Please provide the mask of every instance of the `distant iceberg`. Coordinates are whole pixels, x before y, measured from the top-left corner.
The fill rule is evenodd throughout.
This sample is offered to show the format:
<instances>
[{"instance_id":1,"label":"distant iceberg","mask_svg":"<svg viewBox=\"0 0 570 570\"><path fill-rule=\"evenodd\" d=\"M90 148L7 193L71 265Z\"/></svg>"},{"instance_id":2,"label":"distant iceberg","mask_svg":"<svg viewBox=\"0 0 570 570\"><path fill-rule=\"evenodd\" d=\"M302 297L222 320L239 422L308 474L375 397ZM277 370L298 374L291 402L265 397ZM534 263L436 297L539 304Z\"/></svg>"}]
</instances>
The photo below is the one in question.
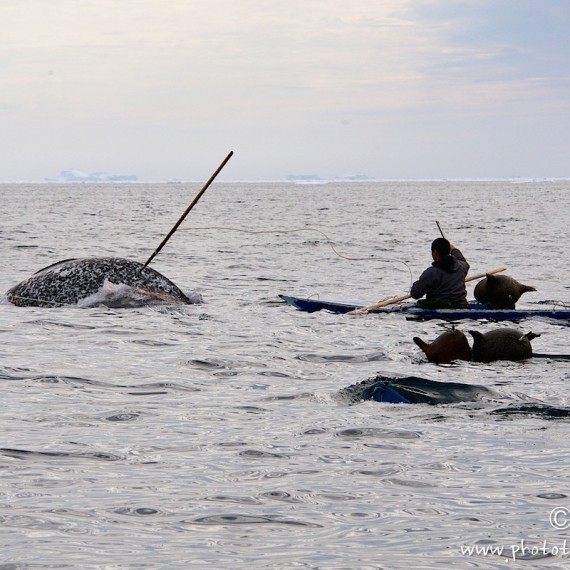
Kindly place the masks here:
<instances>
[{"instance_id":1,"label":"distant iceberg","mask_svg":"<svg viewBox=\"0 0 570 570\"><path fill-rule=\"evenodd\" d=\"M340 182L358 182L375 181L376 179L368 176L360 174L341 176L328 179L315 174L290 174L286 176L286 181L301 184L322 184L333 181Z\"/></svg>"},{"instance_id":2,"label":"distant iceberg","mask_svg":"<svg viewBox=\"0 0 570 570\"><path fill-rule=\"evenodd\" d=\"M315 174L300 174L298 175L292 174L286 176L286 180L290 182L299 183L323 183L327 181Z\"/></svg>"},{"instance_id":3,"label":"distant iceberg","mask_svg":"<svg viewBox=\"0 0 570 570\"><path fill-rule=\"evenodd\" d=\"M337 176L336 180L343 181L353 181L360 182L375 181L376 179L367 175L360 174L357 174L353 175L349 175L338 177Z\"/></svg>"},{"instance_id":4,"label":"distant iceberg","mask_svg":"<svg viewBox=\"0 0 570 570\"><path fill-rule=\"evenodd\" d=\"M101 171L88 173L73 169L61 171L58 177L50 178L45 178L45 182L133 182L138 180L136 175L119 175Z\"/></svg>"}]
</instances>

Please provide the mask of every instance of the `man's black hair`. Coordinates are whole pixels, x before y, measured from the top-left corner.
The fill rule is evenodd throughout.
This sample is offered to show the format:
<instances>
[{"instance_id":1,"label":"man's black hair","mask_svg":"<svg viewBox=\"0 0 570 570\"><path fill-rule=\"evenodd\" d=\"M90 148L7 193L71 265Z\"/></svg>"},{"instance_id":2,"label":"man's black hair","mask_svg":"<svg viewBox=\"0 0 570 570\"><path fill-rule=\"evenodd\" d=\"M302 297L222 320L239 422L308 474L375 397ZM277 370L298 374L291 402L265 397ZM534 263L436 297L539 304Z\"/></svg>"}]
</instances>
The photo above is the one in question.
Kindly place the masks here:
<instances>
[{"instance_id":1,"label":"man's black hair","mask_svg":"<svg viewBox=\"0 0 570 570\"><path fill-rule=\"evenodd\" d=\"M436 239L432 242L431 249L433 251L437 251L441 257L443 257L450 254L451 250L450 243L447 239L441 237Z\"/></svg>"}]
</instances>

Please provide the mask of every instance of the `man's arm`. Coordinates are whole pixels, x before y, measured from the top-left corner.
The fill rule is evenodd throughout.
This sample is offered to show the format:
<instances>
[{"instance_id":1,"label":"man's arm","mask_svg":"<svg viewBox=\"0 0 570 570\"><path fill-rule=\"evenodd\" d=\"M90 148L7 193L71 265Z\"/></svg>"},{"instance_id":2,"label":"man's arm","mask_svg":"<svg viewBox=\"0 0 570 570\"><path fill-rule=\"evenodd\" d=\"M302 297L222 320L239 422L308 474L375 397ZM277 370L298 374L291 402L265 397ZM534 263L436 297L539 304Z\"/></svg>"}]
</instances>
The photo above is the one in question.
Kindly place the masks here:
<instances>
[{"instance_id":1,"label":"man's arm","mask_svg":"<svg viewBox=\"0 0 570 570\"><path fill-rule=\"evenodd\" d=\"M433 283L433 272L431 267L423 272L418 280L415 282L413 284L410 291L410 295L415 299L419 299L429 291Z\"/></svg>"},{"instance_id":2,"label":"man's arm","mask_svg":"<svg viewBox=\"0 0 570 570\"><path fill-rule=\"evenodd\" d=\"M457 248L452 244L451 245L451 255L456 258L459 262L463 262L465 264L466 268L465 273L467 274L468 271L470 267L469 263L467 261L459 249Z\"/></svg>"}]
</instances>

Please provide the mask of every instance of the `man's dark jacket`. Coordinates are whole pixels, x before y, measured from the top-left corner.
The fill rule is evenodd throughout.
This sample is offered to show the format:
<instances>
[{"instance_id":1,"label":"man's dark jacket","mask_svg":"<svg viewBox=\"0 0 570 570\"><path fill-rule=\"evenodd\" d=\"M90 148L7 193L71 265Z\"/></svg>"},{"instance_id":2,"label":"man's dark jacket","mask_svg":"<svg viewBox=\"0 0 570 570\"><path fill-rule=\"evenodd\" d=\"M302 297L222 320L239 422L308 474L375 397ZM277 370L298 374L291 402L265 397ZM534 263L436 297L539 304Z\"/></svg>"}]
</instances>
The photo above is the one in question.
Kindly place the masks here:
<instances>
[{"instance_id":1,"label":"man's dark jacket","mask_svg":"<svg viewBox=\"0 0 570 570\"><path fill-rule=\"evenodd\" d=\"M410 294L413 298L418 299L425 295L427 302L446 305L465 304L467 296L465 284L465 278L469 269L469 265L459 249L454 248L451 253L437 261L434 261L431 266L422 273L419 279L412 286Z\"/></svg>"}]
</instances>

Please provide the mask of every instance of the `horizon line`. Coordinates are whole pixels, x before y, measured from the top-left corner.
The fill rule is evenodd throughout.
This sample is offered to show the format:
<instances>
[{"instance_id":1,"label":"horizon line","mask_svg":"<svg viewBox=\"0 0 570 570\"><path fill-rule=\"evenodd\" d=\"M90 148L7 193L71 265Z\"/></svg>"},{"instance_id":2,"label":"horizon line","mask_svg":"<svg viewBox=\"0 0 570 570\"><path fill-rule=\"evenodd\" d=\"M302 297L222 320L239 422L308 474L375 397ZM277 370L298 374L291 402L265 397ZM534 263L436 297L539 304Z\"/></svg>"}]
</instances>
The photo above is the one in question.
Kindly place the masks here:
<instances>
[{"instance_id":1,"label":"horizon line","mask_svg":"<svg viewBox=\"0 0 570 570\"><path fill-rule=\"evenodd\" d=\"M361 184L371 182L441 182L450 181L455 182L514 181L570 181L570 176L561 177L555 176L521 176L499 177L435 177L399 178L354 178L350 176L329 178L296 176L295 179L286 178L276 179L245 179L219 180L219 182L228 183L287 183L295 185L316 185L334 182L340 182ZM66 184L173 184L195 184L203 182L202 178L194 180L188 179L124 180L100 180L79 179L75 180L0 180L0 184Z\"/></svg>"}]
</instances>

